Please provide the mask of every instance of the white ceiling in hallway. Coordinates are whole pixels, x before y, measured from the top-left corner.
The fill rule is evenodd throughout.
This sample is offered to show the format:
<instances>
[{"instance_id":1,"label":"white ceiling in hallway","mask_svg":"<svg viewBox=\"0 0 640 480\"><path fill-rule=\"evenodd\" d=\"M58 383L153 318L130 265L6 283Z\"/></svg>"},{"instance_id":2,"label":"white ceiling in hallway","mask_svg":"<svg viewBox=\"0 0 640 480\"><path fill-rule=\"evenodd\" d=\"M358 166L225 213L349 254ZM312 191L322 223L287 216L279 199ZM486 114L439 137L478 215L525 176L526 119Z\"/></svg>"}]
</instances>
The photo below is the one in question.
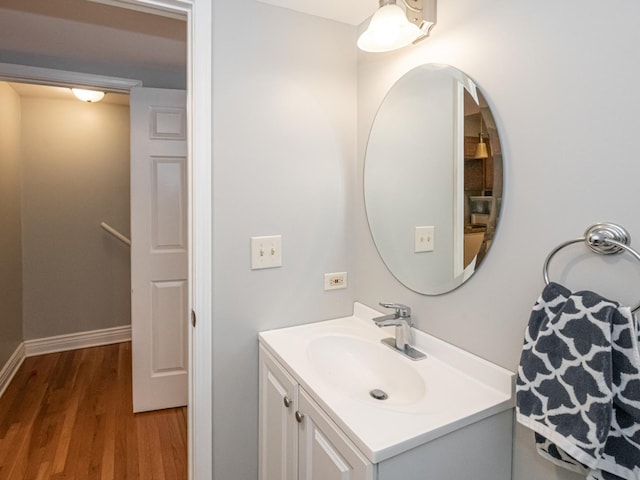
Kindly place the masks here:
<instances>
[{"instance_id":1,"label":"white ceiling in hallway","mask_svg":"<svg viewBox=\"0 0 640 480\"><path fill-rule=\"evenodd\" d=\"M376 11L379 3L378 0L257 0L261 2L282 7L308 14L334 20L353 25L359 25Z\"/></svg>"},{"instance_id":2,"label":"white ceiling in hallway","mask_svg":"<svg viewBox=\"0 0 640 480\"><path fill-rule=\"evenodd\" d=\"M72 62L88 62L107 65L112 64L157 69L173 69L186 68L186 22L178 20L96 3L85 0L0 0L0 53L16 58L32 56L40 56Z\"/></svg>"}]
</instances>

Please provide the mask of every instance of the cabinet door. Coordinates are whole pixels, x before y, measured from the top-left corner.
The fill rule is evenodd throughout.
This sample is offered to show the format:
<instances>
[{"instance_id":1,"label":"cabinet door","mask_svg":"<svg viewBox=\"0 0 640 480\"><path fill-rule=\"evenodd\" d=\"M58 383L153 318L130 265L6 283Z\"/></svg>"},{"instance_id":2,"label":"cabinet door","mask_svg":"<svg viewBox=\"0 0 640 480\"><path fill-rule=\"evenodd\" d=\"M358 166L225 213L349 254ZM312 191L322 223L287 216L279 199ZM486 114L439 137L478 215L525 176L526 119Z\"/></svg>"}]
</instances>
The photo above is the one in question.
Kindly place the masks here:
<instances>
[{"instance_id":1,"label":"cabinet door","mask_svg":"<svg viewBox=\"0 0 640 480\"><path fill-rule=\"evenodd\" d=\"M298 412L303 415L300 423L299 454L299 480L374 480L374 466L366 459L308 395L304 390L300 388Z\"/></svg>"},{"instance_id":2,"label":"cabinet door","mask_svg":"<svg viewBox=\"0 0 640 480\"><path fill-rule=\"evenodd\" d=\"M259 372L260 382L259 389L260 401L259 424L259 480L296 480L297 474L298 426L294 416L298 404L297 393L298 389L297 383L261 346Z\"/></svg>"}]
</instances>

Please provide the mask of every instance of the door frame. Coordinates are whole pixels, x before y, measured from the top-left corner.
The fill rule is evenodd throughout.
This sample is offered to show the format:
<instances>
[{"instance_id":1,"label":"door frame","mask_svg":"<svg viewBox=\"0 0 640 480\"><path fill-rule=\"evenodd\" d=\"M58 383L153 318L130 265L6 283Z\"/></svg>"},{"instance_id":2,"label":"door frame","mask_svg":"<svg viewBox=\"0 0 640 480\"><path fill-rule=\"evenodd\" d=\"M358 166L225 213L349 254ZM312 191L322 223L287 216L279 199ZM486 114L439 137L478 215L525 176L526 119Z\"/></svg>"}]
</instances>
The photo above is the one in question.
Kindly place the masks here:
<instances>
[{"instance_id":1,"label":"door frame","mask_svg":"<svg viewBox=\"0 0 640 480\"><path fill-rule=\"evenodd\" d=\"M188 458L189 480L210 480L213 474L213 439L212 410L213 402L212 367L213 357L212 346L212 288L213 280L212 251L212 87L212 5L210 0L90 0L97 2L187 20L187 95L189 220L189 309L197 314L197 336L194 327L189 329L189 351ZM134 86L138 86L143 83L134 79L126 79L28 66L0 63L0 80L26 82L62 86L80 86L100 88L116 92L127 92Z\"/></svg>"}]
</instances>

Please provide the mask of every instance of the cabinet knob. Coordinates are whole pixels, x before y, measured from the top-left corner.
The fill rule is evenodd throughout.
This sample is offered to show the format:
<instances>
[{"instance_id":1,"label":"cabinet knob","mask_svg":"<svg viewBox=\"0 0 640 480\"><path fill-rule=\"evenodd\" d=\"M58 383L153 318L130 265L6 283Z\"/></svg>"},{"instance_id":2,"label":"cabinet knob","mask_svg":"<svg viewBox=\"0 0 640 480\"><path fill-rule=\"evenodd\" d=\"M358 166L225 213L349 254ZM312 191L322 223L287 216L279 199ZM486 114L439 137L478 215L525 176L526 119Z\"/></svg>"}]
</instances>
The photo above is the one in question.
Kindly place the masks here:
<instances>
[{"instance_id":1,"label":"cabinet knob","mask_svg":"<svg viewBox=\"0 0 640 480\"><path fill-rule=\"evenodd\" d=\"M300 411L296 411L295 413L295 417L298 423L302 423L304 416Z\"/></svg>"},{"instance_id":2,"label":"cabinet knob","mask_svg":"<svg viewBox=\"0 0 640 480\"><path fill-rule=\"evenodd\" d=\"M287 409L288 408L292 405L292 403L291 399L286 396L285 395L283 399L284 405Z\"/></svg>"}]
</instances>

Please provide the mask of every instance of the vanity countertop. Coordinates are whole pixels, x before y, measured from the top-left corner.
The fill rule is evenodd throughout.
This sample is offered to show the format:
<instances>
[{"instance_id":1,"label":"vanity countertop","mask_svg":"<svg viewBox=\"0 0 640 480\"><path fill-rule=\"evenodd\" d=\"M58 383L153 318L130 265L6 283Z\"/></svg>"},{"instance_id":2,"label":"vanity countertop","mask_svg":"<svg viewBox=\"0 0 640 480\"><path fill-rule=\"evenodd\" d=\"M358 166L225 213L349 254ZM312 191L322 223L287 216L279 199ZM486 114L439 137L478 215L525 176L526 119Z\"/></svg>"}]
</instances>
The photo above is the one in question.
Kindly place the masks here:
<instances>
[{"instance_id":1,"label":"vanity countertop","mask_svg":"<svg viewBox=\"0 0 640 480\"><path fill-rule=\"evenodd\" d=\"M413 361L380 343L381 339L394 336L394 327L377 328L371 320L380 313L356 301L352 316L259 333L259 342L285 366L303 388L307 390L372 463L377 463L478 421L514 407L513 387L515 374L421 331L412 328L415 348L427 354L426 360ZM389 392L389 398L383 401L372 398L368 392L374 388Z\"/></svg>"}]
</instances>

